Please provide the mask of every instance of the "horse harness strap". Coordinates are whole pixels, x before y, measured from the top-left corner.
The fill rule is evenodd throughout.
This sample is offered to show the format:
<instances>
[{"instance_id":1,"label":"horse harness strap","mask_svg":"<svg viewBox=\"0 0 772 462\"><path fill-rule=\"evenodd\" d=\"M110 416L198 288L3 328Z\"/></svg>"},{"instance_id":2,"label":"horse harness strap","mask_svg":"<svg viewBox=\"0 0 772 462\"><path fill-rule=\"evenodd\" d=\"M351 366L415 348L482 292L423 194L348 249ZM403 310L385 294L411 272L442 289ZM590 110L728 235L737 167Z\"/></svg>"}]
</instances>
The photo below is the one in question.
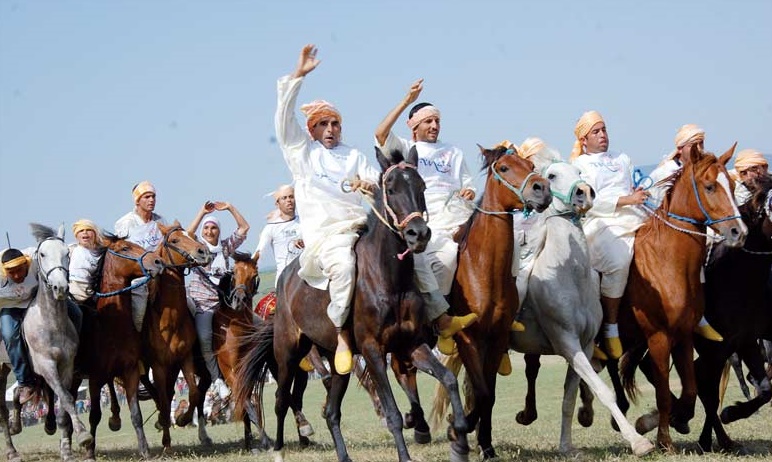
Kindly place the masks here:
<instances>
[{"instance_id":1,"label":"horse harness strap","mask_svg":"<svg viewBox=\"0 0 772 462\"><path fill-rule=\"evenodd\" d=\"M49 240L58 240L64 243L64 240L58 237L48 237L39 243L35 252L34 257L37 262L38 266L38 272L42 274L42 278L45 284L49 285L49 277L52 272L58 269L64 271L66 279L69 280L69 269L61 265L54 266L47 271L43 272L45 270L40 263L39 257L39 253L40 247L43 243Z\"/></svg>"},{"instance_id":2,"label":"horse harness strap","mask_svg":"<svg viewBox=\"0 0 772 462\"><path fill-rule=\"evenodd\" d=\"M142 271L143 279L138 282L117 290L105 293L95 292L94 295L97 298L105 298L121 294L133 290L146 284L152 279L144 265L143 260L144 258L150 251L145 250L141 256L135 257L128 256L114 251L108 248L107 252L120 258L131 260L138 263Z\"/></svg>"}]
</instances>

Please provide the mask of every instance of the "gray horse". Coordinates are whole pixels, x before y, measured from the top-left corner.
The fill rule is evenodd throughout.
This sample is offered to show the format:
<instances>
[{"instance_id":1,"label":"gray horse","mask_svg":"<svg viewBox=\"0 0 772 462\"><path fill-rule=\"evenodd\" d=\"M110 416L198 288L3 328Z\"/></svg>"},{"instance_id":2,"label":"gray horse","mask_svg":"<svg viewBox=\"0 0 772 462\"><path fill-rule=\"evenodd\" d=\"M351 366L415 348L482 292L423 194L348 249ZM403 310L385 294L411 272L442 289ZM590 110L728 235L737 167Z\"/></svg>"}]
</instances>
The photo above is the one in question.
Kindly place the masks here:
<instances>
[{"instance_id":1,"label":"gray horse","mask_svg":"<svg viewBox=\"0 0 772 462\"><path fill-rule=\"evenodd\" d=\"M41 376L59 399L60 414L56 419L62 434L60 444L60 453L63 461L75 460L70 447L73 428L79 445L86 446L91 443L92 437L79 418L75 408L72 386L75 357L79 342L79 337L76 327L68 316L67 302L68 282L69 250L63 239L64 229L60 226L58 232L48 227L37 224L31 224L32 234L39 244L34 256L38 272L39 286L35 301L27 310L22 326L23 335L27 344L32 367L35 373Z\"/></svg>"}]
</instances>

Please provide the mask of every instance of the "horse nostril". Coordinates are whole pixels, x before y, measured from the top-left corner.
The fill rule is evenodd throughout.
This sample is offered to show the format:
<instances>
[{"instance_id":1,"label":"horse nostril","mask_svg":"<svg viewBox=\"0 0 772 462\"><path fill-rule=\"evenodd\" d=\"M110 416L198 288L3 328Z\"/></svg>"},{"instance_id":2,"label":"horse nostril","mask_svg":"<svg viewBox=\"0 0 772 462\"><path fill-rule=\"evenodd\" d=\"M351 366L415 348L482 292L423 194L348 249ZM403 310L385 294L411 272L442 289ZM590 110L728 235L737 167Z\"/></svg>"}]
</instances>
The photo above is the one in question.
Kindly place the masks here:
<instances>
[{"instance_id":1,"label":"horse nostril","mask_svg":"<svg viewBox=\"0 0 772 462\"><path fill-rule=\"evenodd\" d=\"M413 238L417 237L417 233L414 229L410 228L405 231L406 236L413 237Z\"/></svg>"},{"instance_id":2,"label":"horse nostril","mask_svg":"<svg viewBox=\"0 0 772 462\"><path fill-rule=\"evenodd\" d=\"M584 191L580 189L577 189L576 191L576 195L579 196L584 196Z\"/></svg>"},{"instance_id":3,"label":"horse nostril","mask_svg":"<svg viewBox=\"0 0 772 462\"><path fill-rule=\"evenodd\" d=\"M533 190L538 192L542 190L542 188L541 184L537 183L536 182L533 186Z\"/></svg>"}]
</instances>

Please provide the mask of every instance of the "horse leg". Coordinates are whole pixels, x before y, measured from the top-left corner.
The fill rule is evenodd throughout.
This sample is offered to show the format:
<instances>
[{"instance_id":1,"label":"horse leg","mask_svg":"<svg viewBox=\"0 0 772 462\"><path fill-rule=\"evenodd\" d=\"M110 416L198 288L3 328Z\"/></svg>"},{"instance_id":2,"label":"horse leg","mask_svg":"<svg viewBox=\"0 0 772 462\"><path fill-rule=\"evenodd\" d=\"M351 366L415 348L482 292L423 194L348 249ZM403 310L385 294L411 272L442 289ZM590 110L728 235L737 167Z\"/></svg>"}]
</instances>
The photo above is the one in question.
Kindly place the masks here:
<instances>
[{"instance_id":1,"label":"horse leg","mask_svg":"<svg viewBox=\"0 0 772 462\"><path fill-rule=\"evenodd\" d=\"M677 431L680 428L688 429L690 420L694 417L697 393L697 381L695 376L694 363L694 347L691 336L688 336L682 343L675 345L672 350L673 362L682 384L682 392L679 399L672 401L670 423Z\"/></svg>"},{"instance_id":2,"label":"horse leg","mask_svg":"<svg viewBox=\"0 0 772 462\"><path fill-rule=\"evenodd\" d=\"M427 444L431 442L431 434L429 425L425 419L424 412L421 406L417 386L416 368L411 365L405 364L398 360L393 354L391 360L392 369L401 387L407 396L411 406L410 411L404 414L404 422L405 428L413 428L415 442L419 444Z\"/></svg>"},{"instance_id":3,"label":"horse leg","mask_svg":"<svg viewBox=\"0 0 772 462\"><path fill-rule=\"evenodd\" d=\"M524 354L525 366L525 374L527 381L527 391L525 401L525 408L516 414L516 421L522 425L528 425L535 421L538 417L536 406L536 381L540 367L540 355L534 354Z\"/></svg>"},{"instance_id":4,"label":"horse leg","mask_svg":"<svg viewBox=\"0 0 772 462\"><path fill-rule=\"evenodd\" d=\"M362 354L371 373L376 384L376 388L385 412L389 429L392 434L396 444L398 455L398 461L403 462L410 460L407 448L402 431L403 429L403 422L392 391L390 385L382 355L379 346L376 344L374 339L371 338L362 343Z\"/></svg>"},{"instance_id":5,"label":"horse leg","mask_svg":"<svg viewBox=\"0 0 772 462\"><path fill-rule=\"evenodd\" d=\"M173 390L173 380L170 376L171 372L167 367L159 365L152 366L155 389L158 395L157 407L158 411L158 424L160 425L162 433L162 439L163 453L168 454L171 449L171 439L170 435L171 417L171 398L170 391ZM192 393L195 383L188 383L189 389ZM190 399L192 401L192 394Z\"/></svg>"},{"instance_id":6,"label":"horse leg","mask_svg":"<svg viewBox=\"0 0 772 462\"><path fill-rule=\"evenodd\" d=\"M455 462L468 461L469 447L467 437L469 430L464 413L463 405L461 401L458 383L456 376L449 370L442 365L426 344L422 344L411 353L411 359L415 367L423 371L436 378L446 389L450 398L452 408L454 415L453 422L456 438L451 444L451 448L450 461ZM414 378L412 383L415 384Z\"/></svg>"},{"instance_id":7,"label":"horse leg","mask_svg":"<svg viewBox=\"0 0 772 462\"><path fill-rule=\"evenodd\" d=\"M89 394L92 404L89 414L89 419L90 431L92 438L91 444L85 447L86 453L85 460L90 461L95 461L95 453L96 431L101 418L101 389L105 382L101 381L97 378L93 376L89 378Z\"/></svg>"},{"instance_id":8,"label":"horse leg","mask_svg":"<svg viewBox=\"0 0 772 462\"><path fill-rule=\"evenodd\" d=\"M115 432L120 430L122 425L120 414L120 407L115 389L114 381L110 380L112 381L108 381L108 386L110 398L111 417L108 420L108 426L110 430Z\"/></svg>"},{"instance_id":9,"label":"horse leg","mask_svg":"<svg viewBox=\"0 0 772 462\"><path fill-rule=\"evenodd\" d=\"M594 411L593 407L594 395L591 389L584 380L580 380L579 390L581 403L577 415L577 421L584 427L588 428L593 425L594 417Z\"/></svg>"},{"instance_id":10,"label":"horse leg","mask_svg":"<svg viewBox=\"0 0 772 462\"><path fill-rule=\"evenodd\" d=\"M130 369L123 374L123 382L131 417L131 421L136 433L138 442L138 448L140 455L143 459L150 459L149 449L143 426L143 420L138 397L139 371L136 369ZM169 411L167 407L166 418L168 423ZM99 406L92 406L92 410L100 407Z\"/></svg>"},{"instance_id":11,"label":"horse leg","mask_svg":"<svg viewBox=\"0 0 772 462\"><path fill-rule=\"evenodd\" d=\"M703 405L705 412L705 419L702 431L699 437L698 444L702 452L712 452L712 440L713 430L716 425L720 425L717 416L720 399L721 378L724 374L726 362L723 355L719 355L715 348L711 348L708 350L701 350L700 356L695 362L695 374L699 384L698 389L698 395Z\"/></svg>"},{"instance_id":12,"label":"horse leg","mask_svg":"<svg viewBox=\"0 0 772 462\"><path fill-rule=\"evenodd\" d=\"M738 352L749 369L749 373L758 384L759 395L745 403L738 402L723 409L720 416L723 423L730 423L739 419L743 419L748 417L755 413L760 407L770 401L772 397L772 392L769 379L766 375L761 354L754 342L745 342L740 348Z\"/></svg>"},{"instance_id":13,"label":"horse leg","mask_svg":"<svg viewBox=\"0 0 772 462\"><path fill-rule=\"evenodd\" d=\"M616 405L620 410L624 417L629 409L630 405L625 392L619 373L619 361L611 359L605 363L612 385L616 400ZM615 431L620 431L616 420L612 417L611 421L612 427Z\"/></svg>"},{"instance_id":14,"label":"horse leg","mask_svg":"<svg viewBox=\"0 0 772 462\"><path fill-rule=\"evenodd\" d=\"M655 449L650 441L636 432L635 428L629 423L621 409L618 406L613 393L594 370L588 358L592 353L592 344L585 351L577 350L575 354L570 358L569 363L571 367L582 380L592 391L598 398L604 406L608 408L612 414L612 418L621 432L624 439L630 443L633 453L637 456L642 456L649 453Z\"/></svg>"},{"instance_id":15,"label":"horse leg","mask_svg":"<svg viewBox=\"0 0 772 462\"><path fill-rule=\"evenodd\" d=\"M648 337L649 355L651 363L651 379L655 389L657 408L659 412L659 417L657 439L657 443L659 447L667 452L673 453L674 449L669 431L670 421L671 399L671 394L669 386L669 374L670 340L665 332L657 332Z\"/></svg>"},{"instance_id":16,"label":"horse leg","mask_svg":"<svg viewBox=\"0 0 772 462\"><path fill-rule=\"evenodd\" d=\"M66 413L71 421L64 424L66 417L60 417L58 421L60 429L65 434L67 433L66 428L70 426L70 433L74 430L79 446L89 446L92 438L86 430L76 411L73 396L70 389L72 374L72 369L65 366L61 372L56 361L52 359L41 360L42 358L38 357L38 362L36 365L47 385L49 394L52 392L59 398L60 414ZM68 436L65 442L64 435L60 446L62 449L62 456L65 460L65 452L69 452L67 459L72 456L70 449L69 451L70 440ZM69 446L65 451L64 447L65 445ZM67 377L64 380L60 377Z\"/></svg>"},{"instance_id":17,"label":"horse leg","mask_svg":"<svg viewBox=\"0 0 772 462\"><path fill-rule=\"evenodd\" d=\"M365 375L365 369L360 360L355 360L354 365L353 372L359 380L360 385L364 388L371 400L375 412L380 421L381 425L386 428L387 424L383 410L372 379L369 375Z\"/></svg>"},{"instance_id":18,"label":"horse leg","mask_svg":"<svg viewBox=\"0 0 772 462\"><path fill-rule=\"evenodd\" d=\"M559 451L564 455L576 455L577 451L572 442L572 423L580 379L574 368L570 366L567 369L564 384L564 392L562 404L561 419L561 429Z\"/></svg>"},{"instance_id":19,"label":"horse leg","mask_svg":"<svg viewBox=\"0 0 772 462\"><path fill-rule=\"evenodd\" d=\"M5 454L8 461L11 462L21 462L21 457L13 443L9 426L9 411L5 399L0 402L0 428L4 436L6 448ZM7 386L7 379L10 369L9 365L5 363L0 363L0 390L5 390Z\"/></svg>"},{"instance_id":20,"label":"horse leg","mask_svg":"<svg viewBox=\"0 0 772 462\"><path fill-rule=\"evenodd\" d=\"M302 411L303 405L303 396L307 386L308 380L308 373L298 367L295 371L291 394L292 398L291 407L292 408L297 429L299 440L301 447L306 447L311 444L309 437L314 434L314 430Z\"/></svg>"},{"instance_id":21,"label":"horse leg","mask_svg":"<svg viewBox=\"0 0 772 462\"><path fill-rule=\"evenodd\" d=\"M200 390L207 390L211 384L211 377L207 373L202 373L200 377L200 381L196 384L196 370L193 355L188 355L183 362L182 367L182 372L185 379L189 385L189 399L190 405L188 409L175 423L179 426L183 426L190 423L194 412L198 412L198 434L199 442L205 446L211 446L213 443L206 431L205 420L203 410L203 405L204 397ZM176 380L176 379L171 381L172 388Z\"/></svg>"},{"instance_id":22,"label":"horse leg","mask_svg":"<svg viewBox=\"0 0 772 462\"><path fill-rule=\"evenodd\" d=\"M742 364L737 354L733 353L729 358L729 362L735 373L739 384L744 396L745 396L746 400L751 400L751 395L750 390L746 381L743 373Z\"/></svg>"},{"instance_id":23,"label":"horse leg","mask_svg":"<svg viewBox=\"0 0 772 462\"><path fill-rule=\"evenodd\" d=\"M54 435L57 429L57 425L55 409L55 396L53 393L45 394L47 409L44 425L44 430L46 434L50 435Z\"/></svg>"}]
</instances>

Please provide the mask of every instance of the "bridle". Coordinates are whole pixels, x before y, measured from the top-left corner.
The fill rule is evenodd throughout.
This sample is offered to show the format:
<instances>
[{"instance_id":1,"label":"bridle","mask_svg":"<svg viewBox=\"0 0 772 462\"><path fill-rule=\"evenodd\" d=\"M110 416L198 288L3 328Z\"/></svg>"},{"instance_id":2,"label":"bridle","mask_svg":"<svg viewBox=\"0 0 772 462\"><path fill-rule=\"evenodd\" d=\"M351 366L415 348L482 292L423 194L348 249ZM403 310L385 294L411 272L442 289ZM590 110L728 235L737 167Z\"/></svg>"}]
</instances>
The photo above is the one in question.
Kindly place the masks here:
<instances>
[{"instance_id":1,"label":"bridle","mask_svg":"<svg viewBox=\"0 0 772 462\"><path fill-rule=\"evenodd\" d=\"M161 245L168 251L169 257L169 263L164 265L167 268L182 268L197 264L195 258L188 252L169 242L169 239L172 234L176 232L185 232L181 226L173 228L166 233L165 234ZM174 251L185 259L185 263L175 263L171 255L171 251Z\"/></svg>"},{"instance_id":2,"label":"bridle","mask_svg":"<svg viewBox=\"0 0 772 462\"><path fill-rule=\"evenodd\" d=\"M134 257L129 255L125 255L108 248L106 252L117 257L137 262L141 269L143 278L139 281L128 286L117 290L105 293L95 292L95 297L102 298L118 295L122 293L127 292L142 286L148 283L150 279L152 279L144 265L143 258L152 251L145 250L139 257Z\"/></svg>"},{"instance_id":3,"label":"bridle","mask_svg":"<svg viewBox=\"0 0 772 462\"><path fill-rule=\"evenodd\" d=\"M400 221L397 215L389 204L386 189L386 179L391 172L396 169L404 170L409 169L416 169L415 165L402 161L397 164L395 164L386 169L383 174L381 180L382 199L383 199L384 208L392 220L392 224L386 223L389 228L400 234L406 228L410 221L416 218L424 217L424 213L416 211L414 211L408 214ZM425 217L426 221L428 221L428 217Z\"/></svg>"},{"instance_id":4,"label":"bridle","mask_svg":"<svg viewBox=\"0 0 772 462\"><path fill-rule=\"evenodd\" d=\"M40 254L40 248L43 243L47 241L54 240L61 241L64 245L64 239L57 237L49 237L39 242L35 254L35 260L38 266L38 272L46 285L50 287L49 279L52 272L58 269L62 270L64 272L66 280L69 280L69 269L61 265L54 266L46 271L41 264L39 256Z\"/></svg>"}]
</instances>

